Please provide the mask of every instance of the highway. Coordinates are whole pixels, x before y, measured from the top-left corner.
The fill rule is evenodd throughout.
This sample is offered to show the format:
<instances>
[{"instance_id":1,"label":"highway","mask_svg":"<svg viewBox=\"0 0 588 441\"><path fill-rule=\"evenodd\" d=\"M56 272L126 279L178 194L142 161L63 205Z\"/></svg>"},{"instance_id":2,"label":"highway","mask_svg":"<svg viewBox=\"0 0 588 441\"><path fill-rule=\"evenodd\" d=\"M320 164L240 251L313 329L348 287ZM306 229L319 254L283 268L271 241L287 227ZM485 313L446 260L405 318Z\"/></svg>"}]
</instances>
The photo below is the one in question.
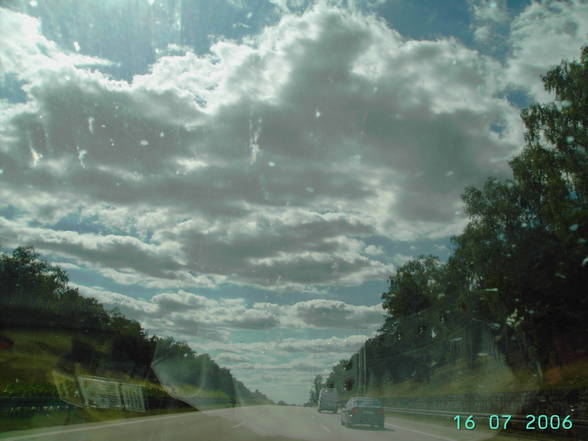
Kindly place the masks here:
<instances>
[{"instance_id":1,"label":"highway","mask_svg":"<svg viewBox=\"0 0 588 441\"><path fill-rule=\"evenodd\" d=\"M392 441L479 441L491 438L494 434L490 432L476 431L458 431L449 426L414 421L400 417L387 417L384 430L365 428L347 428L340 425L340 416L336 414L319 414L315 408L308 408L284 406L252 406L248 407L215 410L87 424L54 427L32 431L23 431L0 434L0 440L27 441L304 441Z\"/></svg>"}]
</instances>

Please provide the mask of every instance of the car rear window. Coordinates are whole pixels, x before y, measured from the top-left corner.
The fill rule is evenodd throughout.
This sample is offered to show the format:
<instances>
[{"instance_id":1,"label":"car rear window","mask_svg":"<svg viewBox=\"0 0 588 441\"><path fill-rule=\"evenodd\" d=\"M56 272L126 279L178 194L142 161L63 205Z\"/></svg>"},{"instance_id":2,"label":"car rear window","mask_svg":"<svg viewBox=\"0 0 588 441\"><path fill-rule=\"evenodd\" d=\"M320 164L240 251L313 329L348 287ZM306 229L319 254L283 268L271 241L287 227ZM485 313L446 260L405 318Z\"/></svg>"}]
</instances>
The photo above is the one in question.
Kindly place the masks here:
<instances>
[{"instance_id":1,"label":"car rear window","mask_svg":"<svg viewBox=\"0 0 588 441\"><path fill-rule=\"evenodd\" d=\"M381 403L376 399L359 399L361 400L356 400L355 404L359 406L381 406Z\"/></svg>"}]
</instances>

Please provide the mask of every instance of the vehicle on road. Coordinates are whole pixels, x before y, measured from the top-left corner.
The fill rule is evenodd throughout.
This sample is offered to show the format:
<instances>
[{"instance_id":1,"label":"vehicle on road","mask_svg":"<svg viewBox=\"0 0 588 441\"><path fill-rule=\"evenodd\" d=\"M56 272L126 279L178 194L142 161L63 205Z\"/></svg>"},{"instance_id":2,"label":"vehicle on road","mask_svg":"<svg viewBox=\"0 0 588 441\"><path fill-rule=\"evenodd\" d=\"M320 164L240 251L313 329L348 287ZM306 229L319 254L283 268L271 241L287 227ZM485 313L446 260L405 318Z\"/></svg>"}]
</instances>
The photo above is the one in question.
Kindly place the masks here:
<instances>
[{"instance_id":1,"label":"vehicle on road","mask_svg":"<svg viewBox=\"0 0 588 441\"><path fill-rule=\"evenodd\" d=\"M332 411L330 412L336 413L338 408L338 394L336 388L326 388L321 390L319 394L318 407L318 411L319 413L325 410Z\"/></svg>"},{"instance_id":2,"label":"vehicle on road","mask_svg":"<svg viewBox=\"0 0 588 441\"><path fill-rule=\"evenodd\" d=\"M376 427L382 429L384 428L384 410L379 400L369 397L354 397L349 400L341 412L341 424L348 427L352 427L358 425L368 425L372 427Z\"/></svg>"}]
</instances>

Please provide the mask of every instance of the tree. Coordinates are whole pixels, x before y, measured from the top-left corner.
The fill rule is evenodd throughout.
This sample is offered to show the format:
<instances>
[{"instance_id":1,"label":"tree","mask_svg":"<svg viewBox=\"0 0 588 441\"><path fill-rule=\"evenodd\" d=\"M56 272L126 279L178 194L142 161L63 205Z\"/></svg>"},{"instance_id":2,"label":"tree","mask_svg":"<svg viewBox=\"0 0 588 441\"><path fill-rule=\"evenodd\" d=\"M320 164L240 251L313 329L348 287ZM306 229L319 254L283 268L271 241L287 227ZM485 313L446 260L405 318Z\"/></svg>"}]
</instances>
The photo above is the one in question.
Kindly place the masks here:
<instances>
[{"instance_id":1,"label":"tree","mask_svg":"<svg viewBox=\"0 0 588 441\"><path fill-rule=\"evenodd\" d=\"M407 379L406 369L427 375L425 366L436 366L464 355L472 368L483 342L497 342L497 349L505 355L507 362L522 353L523 362L537 367L540 375L542 368L580 354L588 337L588 328L585 323L588 315L588 132L588 47L584 47L579 61L563 62L543 77L545 88L556 95L553 103L532 105L520 113L526 128L524 150L510 162L513 173L512 179L501 180L490 177L481 188L468 187L463 194L466 213L470 220L462 234L452 238L452 255L444 266L434 256L421 256L406 263L391 277L388 291L381 296L387 315L379 335L365 343L369 367L383 377L388 374L395 382ZM340 378L339 365L330 375ZM349 362L358 360L356 353ZM560 349L566 346L567 355Z\"/></svg>"},{"instance_id":2,"label":"tree","mask_svg":"<svg viewBox=\"0 0 588 441\"><path fill-rule=\"evenodd\" d=\"M310 392L310 396L309 401L312 405L314 405L318 404L318 402L320 391L323 387L323 379L322 375L317 375L314 380L313 383L313 387Z\"/></svg>"},{"instance_id":3,"label":"tree","mask_svg":"<svg viewBox=\"0 0 588 441\"><path fill-rule=\"evenodd\" d=\"M82 363L86 369L92 371L102 369L103 374L95 371L96 375L119 375L124 377L147 378L156 383L160 378L166 384L195 386L204 390L223 391L235 404L238 398L244 397L252 403L271 403L269 399L259 391L251 392L242 383L235 380L228 369L221 368L206 354L196 355L187 343L177 341L171 337L163 338L148 335L139 322L126 317L117 309L107 312L96 299L82 296L77 289L69 286L67 274L59 267L50 265L31 247L18 247L9 255L0 252L0 328L20 327L43 332L47 336L56 331L61 335L69 333L72 341L70 352L61 354L61 360L57 363L60 369L73 370L74 364ZM9 346L15 342L0 335L0 346ZM39 375L39 366L32 362L33 378ZM5 382L16 381L15 377L1 379ZM153 389L149 389L149 394L162 395ZM18 372L18 378L26 377L25 372ZM51 377L47 371L42 375ZM111 348L105 352L104 346Z\"/></svg>"},{"instance_id":4,"label":"tree","mask_svg":"<svg viewBox=\"0 0 588 441\"><path fill-rule=\"evenodd\" d=\"M556 358L557 336L566 335L579 343L578 330L585 329L584 321L588 308L588 300L584 294L588 287L586 259L588 252L585 238L588 232L588 165L586 147L588 120L588 48L583 48L580 62L564 62L543 76L546 89L555 93L555 101L547 104L535 104L521 113L526 129L526 145L521 154L512 160L513 179L504 181L489 179L482 189L468 188L464 194L465 209L471 220L463 234L454 239L455 250L452 261L467 269L464 279L469 286L465 293L470 305L475 305L475 314L486 322L497 322L505 332L503 351L508 352L506 335L510 334L531 361L544 366Z\"/></svg>"}]
</instances>

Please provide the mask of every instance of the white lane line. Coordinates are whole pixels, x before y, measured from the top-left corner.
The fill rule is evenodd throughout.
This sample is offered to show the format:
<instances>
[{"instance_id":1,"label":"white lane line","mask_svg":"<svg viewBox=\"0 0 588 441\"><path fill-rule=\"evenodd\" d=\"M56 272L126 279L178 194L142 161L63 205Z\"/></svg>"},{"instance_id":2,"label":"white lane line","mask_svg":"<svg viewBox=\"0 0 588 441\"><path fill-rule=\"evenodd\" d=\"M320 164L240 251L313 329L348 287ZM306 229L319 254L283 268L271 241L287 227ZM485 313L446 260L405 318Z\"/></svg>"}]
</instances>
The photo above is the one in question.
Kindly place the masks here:
<instances>
[{"instance_id":1,"label":"white lane line","mask_svg":"<svg viewBox=\"0 0 588 441\"><path fill-rule=\"evenodd\" d=\"M233 426L231 427L233 428L237 428L245 424L246 423L242 422Z\"/></svg>"},{"instance_id":2,"label":"white lane line","mask_svg":"<svg viewBox=\"0 0 588 441\"><path fill-rule=\"evenodd\" d=\"M94 430L99 430L105 428L121 426L149 422L155 420L159 421L164 420L188 416L193 416L193 412L191 412L178 415L162 416L147 418L142 418L134 420L124 421L113 423L103 424L87 427L80 427L61 430L16 436L5 438L0 438L1 441L8 441L21 440L33 438L79 432Z\"/></svg>"},{"instance_id":3,"label":"white lane line","mask_svg":"<svg viewBox=\"0 0 588 441\"><path fill-rule=\"evenodd\" d=\"M322 428L326 431L330 433L331 433L331 430L327 427L324 425L322 425Z\"/></svg>"},{"instance_id":4,"label":"white lane line","mask_svg":"<svg viewBox=\"0 0 588 441\"><path fill-rule=\"evenodd\" d=\"M437 435L434 435L429 433L407 428L400 426L392 424L385 424L386 427L391 428L396 428L407 431L420 434L429 437L439 439L445 441L455 441L455 438L449 438Z\"/></svg>"}]
</instances>

